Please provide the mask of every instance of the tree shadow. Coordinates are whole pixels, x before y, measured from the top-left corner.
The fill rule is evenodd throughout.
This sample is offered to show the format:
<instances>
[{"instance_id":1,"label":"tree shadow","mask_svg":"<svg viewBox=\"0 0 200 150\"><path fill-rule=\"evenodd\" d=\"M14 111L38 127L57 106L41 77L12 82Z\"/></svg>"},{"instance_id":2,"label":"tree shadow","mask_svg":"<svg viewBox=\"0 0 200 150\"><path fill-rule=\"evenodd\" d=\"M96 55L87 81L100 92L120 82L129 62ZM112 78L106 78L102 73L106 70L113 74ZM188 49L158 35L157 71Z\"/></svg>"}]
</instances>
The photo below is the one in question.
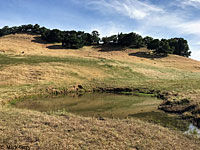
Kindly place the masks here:
<instances>
[{"instance_id":1,"label":"tree shadow","mask_svg":"<svg viewBox=\"0 0 200 150\"><path fill-rule=\"evenodd\" d=\"M127 48L115 45L97 45L92 47L95 48L100 49L99 52L105 52L118 51L122 51L126 49Z\"/></svg>"},{"instance_id":2,"label":"tree shadow","mask_svg":"<svg viewBox=\"0 0 200 150\"><path fill-rule=\"evenodd\" d=\"M34 37L34 40L30 41L33 42L43 44L48 44L48 42L44 40L40 37Z\"/></svg>"},{"instance_id":3,"label":"tree shadow","mask_svg":"<svg viewBox=\"0 0 200 150\"><path fill-rule=\"evenodd\" d=\"M61 45L53 45L45 47L49 49L55 49L53 50L60 49L66 49Z\"/></svg>"},{"instance_id":4,"label":"tree shadow","mask_svg":"<svg viewBox=\"0 0 200 150\"><path fill-rule=\"evenodd\" d=\"M156 59L163 58L168 56L168 54L163 54L165 53L159 54L147 52L136 52L134 53L130 53L129 56L134 56L142 58L152 59Z\"/></svg>"}]
</instances>

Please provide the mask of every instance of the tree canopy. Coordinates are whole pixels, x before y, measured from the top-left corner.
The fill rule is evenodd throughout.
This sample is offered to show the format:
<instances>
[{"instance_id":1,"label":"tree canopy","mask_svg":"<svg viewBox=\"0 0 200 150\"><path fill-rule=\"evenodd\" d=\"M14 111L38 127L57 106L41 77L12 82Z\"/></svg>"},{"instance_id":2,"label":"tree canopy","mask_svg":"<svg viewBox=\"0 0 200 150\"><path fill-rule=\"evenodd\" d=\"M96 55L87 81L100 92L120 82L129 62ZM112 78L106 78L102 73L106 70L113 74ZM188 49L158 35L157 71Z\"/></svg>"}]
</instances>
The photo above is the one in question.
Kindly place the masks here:
<instances>
[{"instance_id":1,"label":"tree canopy","mask_svg":"<svg viewBox=\"0 0 200 150\"><path fill-rule=\"evenodd\" d=\"M191 51L189 51L189 46L187 42L188 41L182 38L172 38L170 39L161 39L163 40L155 39L151 41L151 42L147 44L147 48L153 50L157 53L173 54L182 56L187 57L189 57L191 55Z\"/></svg>"}]
</instances>

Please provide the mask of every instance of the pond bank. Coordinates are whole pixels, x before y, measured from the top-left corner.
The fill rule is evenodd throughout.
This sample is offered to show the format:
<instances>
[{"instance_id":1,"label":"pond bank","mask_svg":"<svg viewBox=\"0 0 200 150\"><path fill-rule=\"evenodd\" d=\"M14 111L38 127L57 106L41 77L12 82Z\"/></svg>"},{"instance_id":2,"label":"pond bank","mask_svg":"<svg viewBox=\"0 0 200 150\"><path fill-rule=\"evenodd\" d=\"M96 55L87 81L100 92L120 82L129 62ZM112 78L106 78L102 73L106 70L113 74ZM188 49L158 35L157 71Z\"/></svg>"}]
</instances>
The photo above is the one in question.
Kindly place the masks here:
<instances>
[{"instance_id":1,"label":"pond bank","mask_svg":"<svg viewBox=\"0 0 200 150\"><path fill-rule=\"evenodd\" d=\"M15 104L17 101L37 97L55 97L64 95L68 95L77 96L82 95L85 93L92 93L96 92L101 93L111 93L127 95L143 95L143 96L147 95L156 97L163 100L163 101L159 106L158 108L163 111L168 113L172 113L180 115L182 119L187 120L191 122L195 125L199 127L200 127L200 119L199 115L200 111L198 111L198 104L188 99L182 97L180 98L179 94L174 92L164 92L159 90L144 88L124 87L96 87L94 88L85 86L78 84L69 88L65 88L63 87L59 88L55 88L51 87L47 88L37 95L30 95L17 97L16 99L10 101L11 104Z\"/></svg>"},{"instance_id":2,"label":"pond bank","mask_svg":"<svg viewBox=\"0 0 200 150\"><path fill-rule=\"evenodd\" d=\"M176 94L165 94L163 103L159 106L159 109L168 113L171 113L180 115L182 118L183 119L187 120L191 122L196 126L200 127L200 105L198 101L199 100L191 97L193 96L188 96Z\"/></svg>"},{"instance_id":3,"label":"pond bank","mask_svg":"<svg viewBox=\"0 0 200 150\"><path fill-rule=\"evenodd\" d=\"M93 117L97 118L101 120L105 120L106 118L117 119L137 118L142 120L146 122L150 122L156 124L175 130L179 130L185 132L187 131L190 123L181 119L179 116L175 115L168 114L158 110L158 106L162 103L161 99L156 98L154 94L149 94L134 92L119 92L115 93L101 92L103 93L97 92L87 93L76 95L71 94L71 95L56 97L34 97L22 100L15 103L14 107L22 109L37 110L35 111L45 112L48 114L56 113L58 111L63 111L86 117Z\"/></svg>"},{"instance_id":4,"label":"pond bank","mask_svg":"<svg viewBox=\"0 0 200 150\"><path fill-rule=\"evenodd\" d=\"M182 119L187 120L191 122L195 125L199 127L200 127L200 104L196 97L196 100L189 97L185 94L180 94L176 92L161 91L159 90L144 88L124 87L96 87L89 90L85 89L82 85L76 85L71 89L67 92L67 90L62 91L54 89L49 91L51 95L52 94L58 95L66 92L66 93L77 93L76 94L88 92L115 93L119 94L136 95L140 94L144 95L146 94L151 95L163 100L163 103L159 105L158 109L159 109L167 113L172 113L180 115Z\"/></svg>"}]
</instances>

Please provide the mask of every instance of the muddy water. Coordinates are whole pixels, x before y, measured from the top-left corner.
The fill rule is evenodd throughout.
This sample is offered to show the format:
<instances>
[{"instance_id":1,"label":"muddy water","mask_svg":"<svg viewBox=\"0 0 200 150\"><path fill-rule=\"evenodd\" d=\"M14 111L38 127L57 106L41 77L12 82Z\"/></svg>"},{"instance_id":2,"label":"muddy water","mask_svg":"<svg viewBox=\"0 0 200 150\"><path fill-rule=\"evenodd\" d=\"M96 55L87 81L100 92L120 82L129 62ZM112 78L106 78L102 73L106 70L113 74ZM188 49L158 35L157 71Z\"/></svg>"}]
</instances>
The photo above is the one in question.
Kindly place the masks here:
<instances>
[{"instance_id":1,"label":"muddy water","mask_svg":"<svg viewBox=\"0 0 200 150\"><path fill-rule=\"evenodd\" d=\"M80 115L85 116L99 116L113 118L126 118L131 114L135 114L143 112L150 112L158 109L157 108L157 107L162 101L154 97L148 96L119 95L115 94L101 93L94 93L92 94L85 94L81 96L69 96L58 98L53 98L31 99L20 101L16 103L16 107L40 111L43 112L62 110L64 109L69 112Z\"/></svg>"},{"instance_id":2,"label":"muddy water","mask_svg":"<svg viewBox=\"0 0 200 150\"><path fill-rule=\"evenodd\" d=\"M190 131L191 125L190 123L180 119L180 118L175 115L167 114L158 110L157 107L163 101L149 95L140 94L138 95L122 95L103 93L94 93L92 94L85 94L81 96L69 96L57 98L45 98L29 99L17 102L14 106L18 108L34 110L44 112L50 112L55 111L64 110L68 112L83 116L88 116L97 117L102 119L107 117L110 118L121 118L119 119L128 118L138 118L142 120L155 123L172 129L184 131L186 133Z\"/></svg>"}]
</instances>

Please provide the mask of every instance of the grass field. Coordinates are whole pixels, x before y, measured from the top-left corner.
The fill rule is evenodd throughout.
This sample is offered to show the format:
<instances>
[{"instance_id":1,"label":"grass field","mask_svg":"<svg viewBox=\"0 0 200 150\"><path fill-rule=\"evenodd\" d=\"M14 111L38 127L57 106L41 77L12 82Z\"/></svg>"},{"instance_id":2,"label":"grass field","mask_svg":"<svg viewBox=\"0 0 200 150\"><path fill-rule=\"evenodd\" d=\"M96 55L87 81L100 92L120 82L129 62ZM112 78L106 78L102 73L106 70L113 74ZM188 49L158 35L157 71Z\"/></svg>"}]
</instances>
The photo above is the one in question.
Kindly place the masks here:
<instances>
[{"instance_id":1,"label":"grass field","mask_svg":"<svg viewBox=\"0 0 200 150\"><path fill-rule=\"evenodd\" d=\"M35 95L48 94L48 89L67 89L67 91L73 91L76 85L81 85L85 90L90 91L95 88L100 87L104 88L111 87L126 87L143 89L158 90L162 92L177 93L182 97L188 97L193 101L198 102L200 87L200 62L191 59L173 55L165 57L155 58L147 49L124 49L121 51L113 48L97 47L86 47L76 50L70 50L62 49L59 43L52 44L48 44L40 40L38 36L19 34L14 35L10 35L0 38L0 100L1 104L0 113L0 131L2 136L0 138L0 144L4 145L28 145L32 147L38 146L42 149L67 147L73 149L149 149L199 149L200 144L198 139L184 135L176 131L172 131L162 127L137 120L125 120L107 119L103 121L92 118L84 118L63 112L49 115L44 113L8 108L7 103L14 99Z\"/></svg>"}]
</instances>

